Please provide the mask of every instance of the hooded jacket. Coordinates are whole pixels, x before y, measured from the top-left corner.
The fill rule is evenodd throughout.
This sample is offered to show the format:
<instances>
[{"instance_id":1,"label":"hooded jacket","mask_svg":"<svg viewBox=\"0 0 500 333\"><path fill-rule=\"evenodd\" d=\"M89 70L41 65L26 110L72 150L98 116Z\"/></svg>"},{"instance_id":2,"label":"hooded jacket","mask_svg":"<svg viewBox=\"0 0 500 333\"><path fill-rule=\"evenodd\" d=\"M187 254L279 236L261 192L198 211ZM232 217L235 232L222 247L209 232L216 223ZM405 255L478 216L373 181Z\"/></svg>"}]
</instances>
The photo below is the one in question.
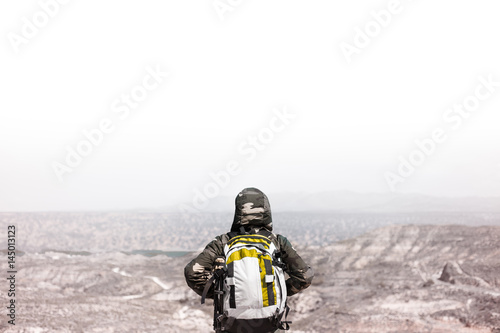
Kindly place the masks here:
<instances>
[{"instance_id":1,"label":"hooded jacket","mask_svg":"<svg viewBox=\"0 0 500 333\"><path fill-rule=\"evenodd\" d=\"M268 198L264 193L255 188L246 188L239 193L235 200L235 212L233 222L231 228L231 232L250 231L252 230L256 232L262 228L267 230L272 233L273 230L272 216ZM201 296L206 283L211 275L216 257L224 256L224 247L230 238L229 233L218 236L206 246L204 250L186 266L184 272L186 281L189 287ZM296 252L287 238L281 235L276 235L273 233L270 238L275 244L281 253L281 257L287 268L284 271L288 273L289 277L286 281L287 291L287 295L291 296L310 286L314 275L313 271ZM213 297L212 291L209 291L207 297Z\"/></svg>"}]
</instances>

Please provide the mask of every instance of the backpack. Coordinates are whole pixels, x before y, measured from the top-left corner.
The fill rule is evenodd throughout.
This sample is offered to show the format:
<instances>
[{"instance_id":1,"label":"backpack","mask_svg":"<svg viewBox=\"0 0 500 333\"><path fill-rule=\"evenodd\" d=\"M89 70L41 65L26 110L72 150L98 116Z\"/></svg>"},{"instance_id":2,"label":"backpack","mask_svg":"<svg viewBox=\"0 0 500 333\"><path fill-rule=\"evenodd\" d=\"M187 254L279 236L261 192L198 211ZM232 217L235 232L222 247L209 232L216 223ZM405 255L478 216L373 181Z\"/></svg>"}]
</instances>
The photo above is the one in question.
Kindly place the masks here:
<instances>
[{"instance_id":1,"label":"backpack","mask_svg":"<svg viewBox=\"0 0 500 333\"><path fill-rule=\"evenodd\" d=\"M229 239L224 248L225 268L213 276L219 279L223 279L224 283L219 283L222 291L215 290L215 294L220 293L220 298L213 297L223 304L213 304L223 312L218 314L216 309L214 315L214 329L229 332L273 332L278 329L289 329L289 322L282 320L283 316L287 317L289 309L286 303L287 294L284 271L285 265L281 260L276 238L274 234L266 230L252 233L228 233Z\"/></svg>"}]
</instances>

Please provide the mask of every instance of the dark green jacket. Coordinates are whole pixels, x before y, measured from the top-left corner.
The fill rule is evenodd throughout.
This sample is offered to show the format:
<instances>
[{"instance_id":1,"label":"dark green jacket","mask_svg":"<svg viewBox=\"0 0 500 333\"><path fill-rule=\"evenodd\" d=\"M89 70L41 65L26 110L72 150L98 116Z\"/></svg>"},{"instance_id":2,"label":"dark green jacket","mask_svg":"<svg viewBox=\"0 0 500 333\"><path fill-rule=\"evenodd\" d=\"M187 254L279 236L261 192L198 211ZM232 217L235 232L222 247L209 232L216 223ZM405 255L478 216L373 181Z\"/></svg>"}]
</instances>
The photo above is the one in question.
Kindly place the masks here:
<instances>
[{"instance_id":1,"label":"dark green jacket","mask_svg":"<svg viewBox=\"0 0 500 333\"><path fill-rule=\"evenodd\" d=\"M271 210L268 198L263 192L255 188L246 188L239 193L235 200L235 213L233 223L231 227L231 232L237 232L243 229L247 231L258 229L264 229L272 233L273 225ZM194 290L197 294L202 295L203 290L207 281L211 275L215 259L220 256L224 256L224 247L229 239L228 233L216 237L213 241L208 244L203 251L186 266L184 272L186 281L189 287ZM296 252L285 236L272 234L271 239L274 243L277 249L281 252L282 260L287 266L285 271L289 276L286 282L288 296L293 295L310 286L313 278L313 271ZM211 290L206 297L212 297Z\"/></svg>"},{"instance_id":2,"label":"dark green jacket","mask_svg":"<svg viewBox=\"0 0 500 333\"><path fill-rule=\"evenodd\" d=\"M219 256L224 256L224 247L230 238L225 234L216 237L213 241L208 244L203 251L186 266L184 272L186 281L189 287L194 290L197 294L201 296L206 283L210 276L215 259ZM290 277L286 280L287 292L288 296L294 295L310 286L313 278L313 271L298 254L286 237L279 235L273 235L272 239L275 244L282 254L282 260L287 266L286 271ZM212 298L212 292L210 291L207 297Z\"/></svg>"}]
</instances>

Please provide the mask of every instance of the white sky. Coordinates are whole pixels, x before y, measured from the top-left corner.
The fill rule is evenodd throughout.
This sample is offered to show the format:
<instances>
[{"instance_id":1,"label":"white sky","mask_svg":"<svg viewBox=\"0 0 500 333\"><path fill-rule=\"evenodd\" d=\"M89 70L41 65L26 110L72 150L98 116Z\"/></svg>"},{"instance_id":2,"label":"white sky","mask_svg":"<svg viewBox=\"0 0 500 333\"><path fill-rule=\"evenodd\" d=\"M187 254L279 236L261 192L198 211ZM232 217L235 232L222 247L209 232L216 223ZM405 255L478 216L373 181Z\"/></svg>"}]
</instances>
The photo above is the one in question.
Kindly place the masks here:
<instances>
[{"instance_id":1,"label":"white sky","mask_svg":"<svg viewBox=\"0 0 500 333\"><path fill-rule=\"evenodd\" d=\"M223 170L231 159L239 162L241 172L220 188L220 194L233 196L244 187L257 186L266 192L348 190L364 192L390 192L384 173L397 171L400 156L408 157L417 147L414 141L429 138L434 128L443 128L448 136L404 182L397 184L396 191L438 195L500 195L500 86L455 130L443 118L446 109L474 94L481 75L500 82L499 3L495 1L460 1L400 0L400 12L392 15L390 23L348 62L340 49L342 41L353 45L356 27L362 29L374 19L369 12L386 9L391 1L240 1L221 20L211 1L119 1L73 0L61 6L45 27L14 49L12 35L23 36L24 17L33 22L45 1L1 1L0 6L0 93L0 211L106 209L166 206L192 200L195 187L202 190L211 179L208 173ZM87 157L60 181L53 169L53 162L65 163L67 145L75 149L86 129L97 128L103 118L109 118L115 127ZM122 120L110 105L143 81L147 67L168 71L169 76ZM273 109L285 107L297 116L250 160L237 149L252 135L258 134L274 117Z\"/></svg>"}]
</instances>

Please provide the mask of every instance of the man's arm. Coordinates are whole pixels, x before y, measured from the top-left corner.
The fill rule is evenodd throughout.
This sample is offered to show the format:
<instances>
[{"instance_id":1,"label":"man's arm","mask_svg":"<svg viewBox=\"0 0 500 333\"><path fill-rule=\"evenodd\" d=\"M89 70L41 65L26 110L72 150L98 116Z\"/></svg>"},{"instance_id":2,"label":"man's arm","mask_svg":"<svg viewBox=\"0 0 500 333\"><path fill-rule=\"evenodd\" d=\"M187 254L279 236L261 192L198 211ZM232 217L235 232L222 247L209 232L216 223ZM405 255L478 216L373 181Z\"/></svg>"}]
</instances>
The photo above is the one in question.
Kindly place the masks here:
<instances>
[{"instance_id":1,"label":"man's arm","mask_svg":"<svg viewBox=\"0 0 500 333\"><path fill-rule=\"evenodd\" d=\"M287 295L291 296L305 289L311 285L314 274L312 268L308 266L291 245L287 238L281 235L277 235L278 241L282 254L282 260L288 266L286 271L290 277L286 281Z\"/></svg>"},{"instance_id":2,"label":"man's arm","mask_svg":"<svg viewBox=\"0 0 500 333\"><path fill-rule=\"evenodd\" d=\"M201 253L189 263L186 266L184 270L185 279L189 287L194 290L197 294L201 296L206 283L211 274L214 262L217 257L223 255L224 251L221 236L217 236L213 241L209 243ZM213 298L213 290L211 289L207 295L207 298Z\"/></svg>"}]
</instances>

